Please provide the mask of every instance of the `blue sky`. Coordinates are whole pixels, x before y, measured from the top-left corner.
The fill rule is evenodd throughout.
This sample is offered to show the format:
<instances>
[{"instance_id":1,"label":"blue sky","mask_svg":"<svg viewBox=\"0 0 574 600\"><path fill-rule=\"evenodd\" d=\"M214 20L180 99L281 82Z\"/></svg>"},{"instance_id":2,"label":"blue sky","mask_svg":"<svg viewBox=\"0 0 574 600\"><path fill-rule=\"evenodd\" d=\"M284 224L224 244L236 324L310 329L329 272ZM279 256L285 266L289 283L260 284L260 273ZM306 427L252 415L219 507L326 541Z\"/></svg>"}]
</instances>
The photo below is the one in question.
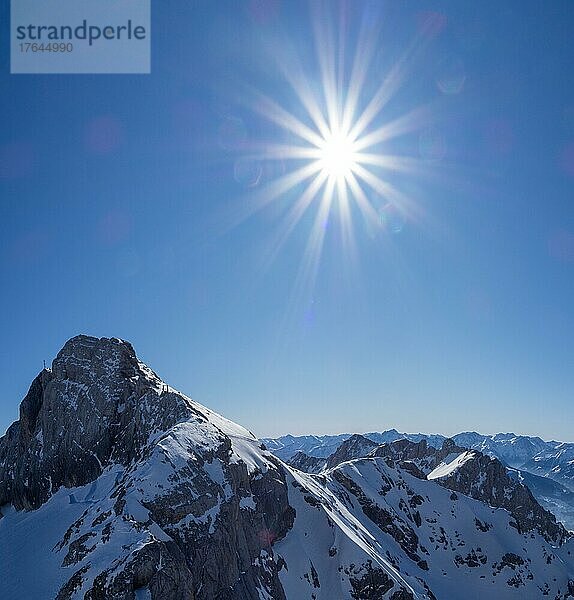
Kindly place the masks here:
<instances>
[{"instance_id":1,"label":"blue sky","mask_svg":"<svg viewBox=\"0 0 574 600\"><path fill-rule=\"evenodd\" d=\"M357 259L351 263L342 246L336 214L328 221L316 282L299 297L293 294L312 226L313 206L269 265L264 261L270 242L301 191L299 186L228 231L227 216L272 181L278 165L264 162L258 185L235 168L245 149L259 140L284 140L286 136L243 101L245 88L257 89L303 120L305 113L279 71L275 54L296 53L316 91L321 88L308 4L294 0L181 2L177 10L154 3L152 18L152 75L10 76L6 2L2 7L0 174L1 381L0 430L17 418L18 405L43 361L51 361L66 339L78 333L125 338L166 381L262 436L286 433L328 433L396 429L451 434L463 430L510 431L573 441L574 399L574 75L571 65L574 12L571 3L484 2L349 3L343 36L351 57L361 21L377 29L377 51L362 92L370 95L413 42L419 48L402 85L378 117L379 125L424 106L427 116L411 132L392 141L393 151L416 159L422 168L414 173L389 173L388 180L411 199L417 216L401 218L399 227L372 231L352 207Z\"/></svg>"}]
</instances>

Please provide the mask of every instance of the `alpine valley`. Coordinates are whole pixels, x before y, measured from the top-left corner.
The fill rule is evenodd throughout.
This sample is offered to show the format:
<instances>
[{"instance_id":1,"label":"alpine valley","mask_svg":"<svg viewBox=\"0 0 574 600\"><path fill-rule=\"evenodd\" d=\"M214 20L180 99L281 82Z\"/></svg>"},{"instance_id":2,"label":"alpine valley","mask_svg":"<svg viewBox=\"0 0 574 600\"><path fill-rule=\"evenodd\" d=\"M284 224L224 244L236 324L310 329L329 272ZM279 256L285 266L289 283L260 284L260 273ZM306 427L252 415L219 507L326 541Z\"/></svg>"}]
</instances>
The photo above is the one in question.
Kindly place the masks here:
<instances>
[{"instance_id":1,"label":"alpine valley","mask_svg":"<svg viewBox=\"0 0 574 600\"><path fill-rule=\"evenodd\" d=\"M0 599L5 600L143 600L453 600L574 598L574 536L550 510L557 498L571 507L574 476L574 446L511 435L409 436L392 431L370 434L259 440L247 430L174 390L138 359L131 345L123 340L80 336L68 340L49 368L37 374L20 406L19 418L0 440Z\"/></svg>"}]
</instances>

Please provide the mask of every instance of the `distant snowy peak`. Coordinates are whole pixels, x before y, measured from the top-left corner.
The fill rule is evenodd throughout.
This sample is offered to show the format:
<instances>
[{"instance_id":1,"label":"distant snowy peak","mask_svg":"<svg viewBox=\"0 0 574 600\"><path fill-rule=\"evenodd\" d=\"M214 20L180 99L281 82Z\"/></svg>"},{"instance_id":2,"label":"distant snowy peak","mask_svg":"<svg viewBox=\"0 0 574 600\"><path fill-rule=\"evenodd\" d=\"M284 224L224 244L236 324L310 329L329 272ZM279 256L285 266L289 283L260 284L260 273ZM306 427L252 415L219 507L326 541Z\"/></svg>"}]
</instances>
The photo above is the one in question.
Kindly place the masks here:
<instances>
[{"instance_id":1,"label":"distant snowy peak","mask_svg":"<svg viewBox=\"0 0 574 600\"><path fill-rule=\"evenodd\" d=\"M461 446L479 450L484 453L496 457L508 466L552 479L574 491L574 443L567 443L555 441L545 441L538 437L521 436L510 433L485 436L473 432L458 434L453 438Z\"/></svg>"},{"instance_id":2,"label":"distant snowy peak","mask_svg":"<svg viewBox=\"0 0 574 600\"><path fill-rule=\"evenodd\" d=\"M532 457L542 451L554 446L557 442L546 442L538 437L522 436L511 433L501 433L489 436L482 435L474 432L456 434L453 438L460 446L479 450L485 454L489 454L495 456L504 462L509 466L518 467L522 465Z\"/></svg>"},{"instance_id":3,"label":"distant snowy peak","mask_svg":"<svg viewBox=\"0 0 574 600\"><path fill-rule=\"evenodd\" d=\"M349 434L339 434L341 435L307 436L297 436L287 435L276 438L262 438L262 441L270 451L283 460L288 460L298 452L302 452L310 456L325 458L333 452L347 439L352 436Z\"/></svg>"},{"instance_id":4,"label":"distant snowy peak","mask_svg":"<svg viewBox=\"0 0 574 600\"><path fill-rule=\"evenodd\" d=\"M574 491L574 444L568 443L556 443L555 447L546 449L541 451L524 463L521 468L534 474L548 477L564 485Z\"/></svg>"},{"instance_id":5,"label":"distant snowy peak","mask_svg":"<svg viewBox=\"0 0 574 600\"><path fill-rule=\"evenodd\" d=\"M474 432L465 432L456 435L452 438L458 446L479 451L490 456L497 458L507 466L520 469L534 474L551 478L574 491L574 444L554 441L545 441L538 437L517 435L513 433L503 433L492 435L484 435ZM283 460L290 460L298 451L312 457L327 458L346 440L350 438L352 434L343 434L335 436L285 436L276 439L270 438L264 439L266 446ZM400 433L395 428L382 432L364 433L363 437L379 444L385 444L404 439L417 443L424 439L430 447L440 448L447 438L441 435Z\"/></svg>"}]
</instances>

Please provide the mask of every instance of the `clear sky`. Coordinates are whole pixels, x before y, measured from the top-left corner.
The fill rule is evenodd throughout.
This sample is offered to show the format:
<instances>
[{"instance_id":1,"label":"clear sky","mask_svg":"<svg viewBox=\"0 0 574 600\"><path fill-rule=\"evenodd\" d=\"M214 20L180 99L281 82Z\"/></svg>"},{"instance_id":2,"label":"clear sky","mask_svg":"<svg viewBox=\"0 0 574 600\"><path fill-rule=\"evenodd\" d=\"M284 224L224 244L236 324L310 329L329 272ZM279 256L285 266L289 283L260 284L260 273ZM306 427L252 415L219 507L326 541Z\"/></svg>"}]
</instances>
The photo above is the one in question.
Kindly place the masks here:
<instances>
[{"instance_id":1,"label":"clear sky","mask_svg":"<svg viewBox=\"0 0 574 600\"><path fill-rule=\"evenodd\" d=\"M352 221L333 210L321 225L324 242L315 281L301 276L319 202L315 199L271 261L269 250L305 187L297 184L231 229L229 217L269 193L269 185L303 163L251 158L253 148L295 139L259 113L254 94L261 93L304 122L309 116L286 80L293 64L300 64L315 94L323 92L309 5L295 0L152 3L152 75L9 75L7 2L1 7L0 246L1 309L0 430L17 418L18 406L44 359L49 363L68 338L79 333L125 338L167 382L260 435L397 430L452 434L462 430L509 431L574 441L574 70L572 66L574 7L571 2L349 2L338 15L333 53L352 59L359 37L370 35L375 43L357 105L364 106L380 86L398 73L400 84L370 126L374 129L405 115L406 129L381 150L412 159L413 168L401 173L390 169L380 176L407 200L398 214L383 214L389 199L368 195L375 209L383 211L379 229L364 221L353 199L348 203ZM341 233L348 224L357 250L352 259Z\"/></svg>"}]
</instances>

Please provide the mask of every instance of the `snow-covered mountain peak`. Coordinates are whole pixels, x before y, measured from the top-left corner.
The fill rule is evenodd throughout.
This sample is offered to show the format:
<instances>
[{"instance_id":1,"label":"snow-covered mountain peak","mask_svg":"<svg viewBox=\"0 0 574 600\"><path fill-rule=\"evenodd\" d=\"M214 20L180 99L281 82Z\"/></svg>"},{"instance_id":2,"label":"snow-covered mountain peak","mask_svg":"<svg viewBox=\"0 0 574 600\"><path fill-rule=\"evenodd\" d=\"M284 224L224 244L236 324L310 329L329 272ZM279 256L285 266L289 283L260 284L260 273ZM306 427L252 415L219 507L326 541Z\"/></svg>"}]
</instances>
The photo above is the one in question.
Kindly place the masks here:
<instances>
[{"instance_id":1,"label":"snow-covered mountain peak","mask_svg":"<svg viewBox=\"0 0 574 600\"><path fill-rule=\"evenodd\" d=\"M139 361L131 344L120 339L96 338L82 335L73 338L66 343L53 362L51 371L45 370L35 379L21 405L19 420L11 426L0 442L0 504L10 503L19 508L37 508L62 486L77 486L93 481L110 464L128 465L141 456L150 443L181 422L192 424L198 447L215 449L229 435L235 439L234 445L244 446L244 440L259 444L248 431L230 422L169 387L148 367Z\"/></svg>"},{"instance_id":2,"label":"snow-covered mountain peak","mask_svg":"<svg viewBox=\"0 0 574 600\"><path fill-rule=\"evenodd\" d=\"M311 599L319 579L324 581L337 575L337 597L352 599L352 591L372 570L373 552L346 538L349 530L339 530L343 539L336 560L325 551L323 564L304 563L299 570L295 557L306 555L306 543L293 533L289 545L296 553L274 554L274 547L293 530L296 515L299 528L305 528L319 506L322 514L314 523L313 534L319 539L331 538L333 525L321 495L309 502L298 488L288 485L294 475L247 430L170 388L138 360L130 344L121 340L80 336L69 341L55 359L52 369L39 373L21 405L21 417L0 440L0 560L9 575L0 585L0 597L14 600L25 597L62 599L133 598L135 593L154 599L284 599L286 590L303 581ZM429 598L426 594L411 595L412 585L395 568L386 567L387 598ZM34 579L25 576L33 565L42 565L43 577ZM344 512L344 506L334 505L328 511Z\"/></svg>"}]
</instances>

